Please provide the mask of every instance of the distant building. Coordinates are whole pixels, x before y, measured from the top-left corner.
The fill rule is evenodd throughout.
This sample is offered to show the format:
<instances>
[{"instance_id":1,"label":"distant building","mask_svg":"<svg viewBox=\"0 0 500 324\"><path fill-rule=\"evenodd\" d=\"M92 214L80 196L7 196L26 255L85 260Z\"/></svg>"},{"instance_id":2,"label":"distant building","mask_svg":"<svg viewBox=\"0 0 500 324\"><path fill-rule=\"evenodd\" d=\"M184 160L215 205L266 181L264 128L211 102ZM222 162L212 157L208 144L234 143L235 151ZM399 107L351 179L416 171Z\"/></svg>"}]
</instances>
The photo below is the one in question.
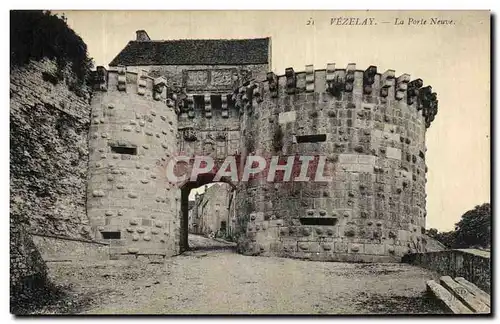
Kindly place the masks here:
<instances>
[{"instance_id":1,"label":"distant building","mask_svg":"<svg viewBox=\"0 0 500 324\"><path fill-rule=\"evenodd\" d=\"M233 228L232 222L233 224L234 213L231 213L233 204L232 197L232 190L231 186L225 183L218 183L206 189L204 193L200 194L196 194L194 201L189 201L192 206L189 210L188 223L189 232L196 234L209 235L212 233L220 235L230 232Z\"/></svg>"}]
</instances>

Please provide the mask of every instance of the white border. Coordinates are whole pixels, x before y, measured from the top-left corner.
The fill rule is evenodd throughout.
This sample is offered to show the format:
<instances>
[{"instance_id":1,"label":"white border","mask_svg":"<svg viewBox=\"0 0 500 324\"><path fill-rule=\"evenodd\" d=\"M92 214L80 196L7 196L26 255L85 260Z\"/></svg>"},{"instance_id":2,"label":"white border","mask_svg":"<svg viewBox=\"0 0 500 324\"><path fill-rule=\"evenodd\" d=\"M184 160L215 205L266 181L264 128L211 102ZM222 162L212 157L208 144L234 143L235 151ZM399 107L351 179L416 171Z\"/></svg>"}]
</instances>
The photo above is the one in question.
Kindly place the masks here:
<instances>
[{"instance_id":1,"label":"white border","mask_svg":"<svg viewBox=\"0 0 500 324\"><path fill-rule=\"evenodd\" d=\"M7 322L14 321L13 316L9 312L9 300L8 293L9 289L8 234L8 219L7 215L9 207L8 195L9 191L9 156L7 150L9 143L9 112L8 75L9 57L7 41L9 37L9 9L84 9L107 10L156 9L164 10L221 9L237 9L241 10L250 9L283 10L316 9L345 10L349 9L360 10L404 10L428 9L457 10L490 10L498 15L500 1L496 0L452 1L437 1L433 0L376 2L368 0L350 0L345 2L308 0L300 2L296 1L292 3L283 1L272 3L268 0L236 1L192 1L162 2L146 0L136 1L121 0L117 1L88 0L84 1L53 0L43 1L43 6L37 1L16 0L18 1L1 1L2 17L1 21L4 44L4 50L2 50L2 84L1 88L2 101L5 105L0 120L2 147L0 180L1 186L1 204L3 211L3 222L1 240L1 266L2 282L1 290L4 297L1 301L1 319ZM496 237L494 239L494 247L498 246L499 226L500 220L494 220ZM388 318L367 318L354 320L362 322L383 321L392 320ZM130 322L141 323L145 319L120 317L113 319L126 320ZM289 317L268 319L258 318L253 318L260 321L290 320ZM495 125L500 125L499 113L495 113ZM93 318L92 321L101 322L107 320L107 318ZM414 321L423 321L424 318L413 317L408 319ZM344 322L349 319L337 318L331 318L331 320ZM497 96L500 90L497 82L494 90ZM70 317L57 320L61 322L70 322ZM173 318L159 318L160 320L177 321ZM497 140L494 151L498 151L500 145ZM434 318L427 321L438 322L442 318ZM498 202L498 190L494 198L494 202ZM498 268L494 275L498 284ZM306 319L298 317L294 319L308 321L313 318ZM497 295L494 310L498 311ZM392 319L399 321L404 318L399 317ZM495 79L497 68L491 78ZM496 212L496 203L493 208ZM478 319L482 321L490 319ZM495 55L496 60L499 55ZM492 138L497 137L492 134Z\"/></svg>"},{"instance_id":2,"label":"white border","mask_svg":"<svg viewBox=\"0 0 500 324\"><path fill-rule=\"evenodd\" d=\"M312 9L319 10L323 9L336 10L423 10L431 9L436 10L489 10L496 6L496 1L492 0L458 1L438 1L434 0L404 1L398 1L375 2L368 0L352 0L341 2L312 0L304 1L288 1L272 2L267 0L239 1L223 1L219 0L213 1L195 0L191 0L171 2L160 2L152 0L131 1L121 0L110 0L104 1L94 0L82 1L48 0L44 1L42 6L36 1L18 0L20 1L9 1L9 9L41 9L52 8L52 10L78 9L97 10L150 10L182 10L199 9L204 10L229 9L248 10L252 9L256 10L260 9L269 10L297 10Z\"/></svg>"}]
</instances>

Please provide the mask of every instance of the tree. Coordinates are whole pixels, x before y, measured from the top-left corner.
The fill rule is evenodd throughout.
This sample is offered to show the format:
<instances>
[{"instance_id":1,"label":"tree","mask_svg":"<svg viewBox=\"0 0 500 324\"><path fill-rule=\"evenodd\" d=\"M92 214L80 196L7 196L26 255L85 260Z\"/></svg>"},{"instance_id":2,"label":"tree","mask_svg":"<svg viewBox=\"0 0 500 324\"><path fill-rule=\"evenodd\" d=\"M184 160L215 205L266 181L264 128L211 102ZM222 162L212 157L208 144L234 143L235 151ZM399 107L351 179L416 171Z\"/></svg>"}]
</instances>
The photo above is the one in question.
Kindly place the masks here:
<instances>
[{"instance_id":1,"label":"tree","mask_svg":"<svg viewBox=\"0 0 500 324\"><path fill-rule=\"evenodd\" d=\"M480 247L490 247L491 243L491 207L489 203L484 204L476 207L472 210L467 211L462 217L460 221L455 226L455 242L454 246L458 248L479 246Z\"/></svg>"},{"instance_id":2,"label":"tree","mask_svg":"<svg viewBox=\"0 0 500 324\"><path fill-rule=\"evenodd\" d=\"M490 247L491 243L491 207L489 203L485 203L485 204L478 206L462 215L461 220L455 224L455 230L446 232L438 232L438 230L433 228L427 230L426 233L429 237L433 238L450 248Z\"/></svg>"},{"instance_id":3,"label":"tree","mask_svg":"<svg viewBox=\"0 0 500 324\"><path fill-rule=\"evenodd\" d=\"M435 237L434 238L438 241L442 243L444 245L449 248L454 248L455 246L455 236L456 232L454 231L447 231L449 232L445 232L437 233Z\"/></svg>"},{"instance_id":4,"label":"tree","mask_svg":"<svg viewBox=\"0 0 500 324\"><path fill-rule=\"evenodd\" d=\"M426 235L427 235L432 238L435 238L438 233L438 230L434 228L431 228L426 231Z\"/></svg>"},{"instance_id":5,"label":"tree","mask_svg":"<svg viewBox=\"0 0 500 324\"><path fill-rule=\"evenodd\" d=\"M63 70L67 65L71 65L72 69L80 83L84 84L90 81L91 73L91 69L93 65L92 59L88 56L87 47L79 35L78 35L68 26L66 17L60 17L51 13L50 11L34 10L12 10L10 13L10 57L12 66L23 66L32 60L37 61L46 58L57 62L59 70Z\"/></svg>"}]
</instances>

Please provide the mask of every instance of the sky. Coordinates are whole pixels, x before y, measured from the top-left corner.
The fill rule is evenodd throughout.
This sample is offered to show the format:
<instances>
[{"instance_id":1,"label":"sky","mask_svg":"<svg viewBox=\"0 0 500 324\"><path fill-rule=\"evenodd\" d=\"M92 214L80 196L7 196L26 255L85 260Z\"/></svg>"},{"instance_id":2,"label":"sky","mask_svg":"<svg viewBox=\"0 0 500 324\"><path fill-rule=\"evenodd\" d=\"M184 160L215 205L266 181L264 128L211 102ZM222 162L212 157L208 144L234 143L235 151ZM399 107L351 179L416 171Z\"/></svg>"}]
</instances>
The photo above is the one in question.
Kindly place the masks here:
<instances>
[{"instance_id":1,"label":"sky","mask_svg":"<svg viewBox=\"0 0 500 324\"><path fill-rule=\"evenodd\" d=\"M423 80L425 85L431 85L438 95L439 111L426 136L428 173L427 178L427 228L436 228L441 231L453 229L455 224L466 211L490 200L490 17L488 11L63 11L68 23L84 40L96 65L106 66L135 35L136 30L145 29L152 40L184 39L272 37L272 71L282 75L288 66L300 72L309 63L317 69L325 68L328 62L341 66L356 62L358 70L375 64L380 72L394 68L397 76L406 73Z\"/></svg>"}]
</instances>

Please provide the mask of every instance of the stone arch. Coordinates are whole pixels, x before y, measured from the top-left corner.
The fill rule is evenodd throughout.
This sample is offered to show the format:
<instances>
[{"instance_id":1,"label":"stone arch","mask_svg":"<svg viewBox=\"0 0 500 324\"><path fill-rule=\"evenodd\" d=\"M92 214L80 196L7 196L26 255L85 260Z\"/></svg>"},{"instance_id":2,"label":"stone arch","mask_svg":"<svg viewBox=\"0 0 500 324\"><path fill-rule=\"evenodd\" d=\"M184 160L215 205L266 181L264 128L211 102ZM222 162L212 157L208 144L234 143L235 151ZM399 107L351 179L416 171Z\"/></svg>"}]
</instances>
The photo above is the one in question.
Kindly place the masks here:
<instances>
[{"instance_id":1,"label":"stone arch","mask_svg":"<svg viewBox=\"0 0 500 324\"><path fill-rule=\"evenodd\" d=\"M232 181L230 177L221 177L221 179L217 181L214 181L216 174L215 172L208 172L210 173L199 174L195 182L190 180L191 179L187 179L178 186L181 192L180 224L179 239L179 245L180 253L189 250L188 237L188 213L189 195L191 190L211 183L226 183L230 185L232 189L232 191L236 190L236 184Z\"/></svg>"}]
</instances>

